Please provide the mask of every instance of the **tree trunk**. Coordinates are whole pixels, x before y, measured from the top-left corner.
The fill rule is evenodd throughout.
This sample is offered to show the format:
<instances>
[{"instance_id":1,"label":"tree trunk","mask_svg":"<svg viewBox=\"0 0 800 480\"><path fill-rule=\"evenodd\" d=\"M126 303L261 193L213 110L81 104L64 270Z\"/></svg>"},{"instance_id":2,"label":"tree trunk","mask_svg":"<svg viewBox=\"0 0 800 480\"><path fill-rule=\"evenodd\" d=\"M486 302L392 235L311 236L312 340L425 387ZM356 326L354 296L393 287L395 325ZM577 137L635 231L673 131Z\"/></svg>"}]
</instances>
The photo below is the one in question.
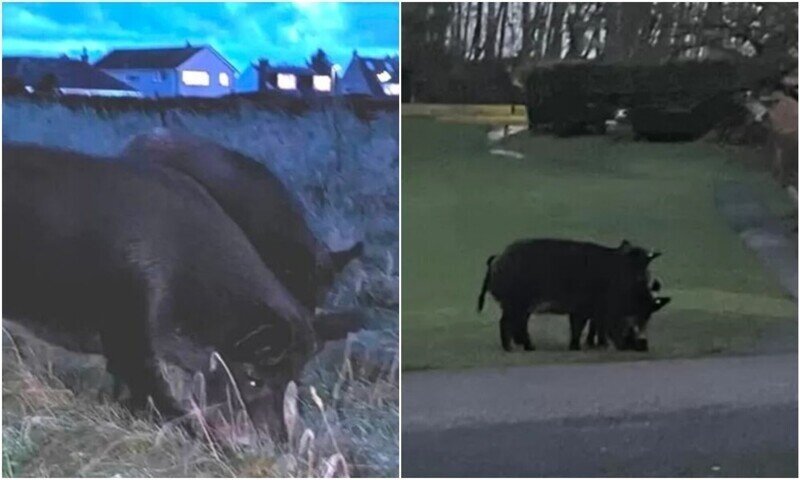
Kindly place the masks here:
<instances>
[{"instance_id":1,"label":"tree trunk","mask_svg":"<svg viewBox=\"0 0 800 480\"><path fill-rule=\"evenodd\" d=\"M482 31L483 15L483 2L478 2L477 4L476 23L474 28L471 49L472 53L472 59L476 61L479 57L481 52L480 43L480 39Z\"/></svg>"},{"instance_id":2,"label":"tree trunk","mask_svg":"<svg viewBox=\"0 0 800 480\"><path fill-rule=\"evenodd\" d=\"M491 60L495 58L497 37L499 18L499 4L493 3L489 3L487 7L487 17L486 36L484 44L485 58L487 60Z\"/></svg>"},{"instance_id":3,"label":"tree trunk","mask_svg":"<svg viewBox=\"0 0 800 480\"><path fill-rule=\"evenodd\" d=\"M501 12L499 22L499 26L500 30L499 34L499 38L498 57L503 58L505 49L505 34L507 25L508 9L508 3L504 2L505 3L500 4Z\"/></svg>"}]
</instances>

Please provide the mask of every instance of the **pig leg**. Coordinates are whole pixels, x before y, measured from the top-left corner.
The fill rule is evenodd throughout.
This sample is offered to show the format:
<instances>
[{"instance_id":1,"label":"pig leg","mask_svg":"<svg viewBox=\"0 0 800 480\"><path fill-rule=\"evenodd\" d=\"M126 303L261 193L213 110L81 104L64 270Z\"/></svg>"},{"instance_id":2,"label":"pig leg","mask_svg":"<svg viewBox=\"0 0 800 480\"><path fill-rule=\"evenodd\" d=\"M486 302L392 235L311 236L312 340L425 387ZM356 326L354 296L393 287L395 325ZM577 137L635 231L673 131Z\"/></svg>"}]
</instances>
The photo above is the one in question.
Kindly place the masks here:
<instances>
[{"instance_id":1,"label":"pig leg","mask_svg":"<svg viewBox=\"0 0 800 480\"><path fill-rule=\"evenodd\" d=\"M171 395L169 386L163 377L156 353L151 340L155 332L149 330L150 325L157 325L156 321L147 318L159 314L162 309L157 305L141 308L145 301L132 301L120 298L118 313L112 318L116 320L101 331L101 338L104 354L107 360L107 370L115 377L115 381L127 384L131 395L129 403L134 410L146 407L148 397L152 398L154 404L164 418L170 419L183 415L182 410Z\"/></svg>"},{"instance_id":2,"label":"pig leg","mask_svg":"<svg viewBox=\"0 0 800 480\"><path fill-rule=\"evenodd\" d=\"M587 317L581 315L571 314L570 319L571 336L569 348L571 350L580 350L580 338L583 330L588 319ZM591 332L591 326L590 329ZM588 344L588 338L587 341Z\"/></svg>"},{"instance_id":3,"label":"pig leg","mask_svg":"<svg viewBox=\"0 0 800 480\"><path fill-rule=\"evenodd\" d=\"M608 340L606 332L605 322L600 321L598 324L596 332L597 336L597 345L601 348L608 348Z\"/></svg>"},{"instance_id":4,"label":"pig leg","mask_svg":"<svg viewBox=\"0 0 800 480\"><path fill-rule=\"evenodd\" d=\"M589 322L589 327L587 335L586 344L589 348L594 348L596 345L597 333L596 320L592 319Z\"/></svg>"},{"instance_id":5,"label":"pig leg","mask_svg":"<svg viewBox=\"0 0 800 480\"><path fill-rule=\"evenodd\" d=\"M507 314L505 309L503 310L503 314L500 320L500 328L501 344L503 349L508 352L512 351L511 341L512 333L512 329L511 320Z\"/></svg>"},{"instance_id":6,"label":"pig leg","mask_svg":"<svg viewBox=\"0 0 800 480\"><path fill-rule=\"evenodd\" d=\"M532 344L528 330L528 321L530 317L530 313L524 310L521 311L517 310L513 316L514 331L513 331L515 343L522 345L525 351L532 351L536 349Z\"/></svg>"},{"instance_id":7,"label":"pig leg","mask_svg":"<svg viewBox=\"0 0 800 480\"><path fill-rule=\"evenodd\" d=\"M124 382L128 385L131 395L129 403L133 409L142 409L146 407L148 397L152 398L156 407L164 418L170 419L182 415L182 411L169 393L169 387L161 372L160 366L147 341L143 340L140 335L126 335L103 335L104 345L108 345L106 352L109 372L113 374L117 380Z\"/></svg>"}]
</instances>

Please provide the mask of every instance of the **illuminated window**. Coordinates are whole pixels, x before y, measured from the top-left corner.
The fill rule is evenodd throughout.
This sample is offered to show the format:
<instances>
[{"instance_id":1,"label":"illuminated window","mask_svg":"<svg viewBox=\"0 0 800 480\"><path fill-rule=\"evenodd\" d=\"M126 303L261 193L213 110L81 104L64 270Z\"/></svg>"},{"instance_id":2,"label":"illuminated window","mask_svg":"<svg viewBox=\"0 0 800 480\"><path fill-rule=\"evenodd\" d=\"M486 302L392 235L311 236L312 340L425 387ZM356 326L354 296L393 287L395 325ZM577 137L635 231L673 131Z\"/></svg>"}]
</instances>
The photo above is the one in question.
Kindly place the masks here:
<instances>
[{"instance_id":1,"label":"illuminated window","mask_svg":"<svg viewBox=\"0 0 800 480\"><path fill-rule=\"evenodd\" d=\"M385 83L391 80L391 74L386 71L382 71L376 75L377 79L382 83Z\"/></svg>"},{"instance_id":2,"label":"illuminated window","mask_svg":"<svg viewBox=\"0 0 800 480\"><path fill-rule=\"evenodd\" d=\"M382 87L385 95L396 96L400 95L400 85L397 83L389 83L382 85Z\"/></svg>"},{"instance_id":3,"label":"illuminated window","mask_svg":"<svg viewBox=\"0 0 800 480\"><path fill-rule=\"evenodd\" d=\"M222 72L219 74L218 81L219 79L219 84L224 87L228 87L230 84L228 73Z\"/></svg>"},{"instance_id":4,"label":"illuminated window","mask_svg":"<svg viewBox=\"0 0 800 480\"><path fill-rule=\"evenodd\" d=\"M330 92L332 85L331 77L323 75L313 75L313 85L315 90L325 92Z\"/></svg>"},{"instance_id":5,"label":"illuminated window","mask_svg":"<svg viewBox=\"0 0 800 480\"><path fill-rule=\"evenodd\" d=\"M297 81L296 76L292 74L278 73L277 76L277 85L279 89L286 90L296 90L297 86Z\"/></svg>"},{"instance_id":6,"label":"illuminated window","mask_svg":"<svg viewBox=\"0 0 800 480\"><path fill-rule=\"evenodd\" d=\"M197 71L187 70L182 72L182 80L185 85L190 86L209 86L210 82L210 77L208 72L202 71Z\"/></svg>"}]
</instances>

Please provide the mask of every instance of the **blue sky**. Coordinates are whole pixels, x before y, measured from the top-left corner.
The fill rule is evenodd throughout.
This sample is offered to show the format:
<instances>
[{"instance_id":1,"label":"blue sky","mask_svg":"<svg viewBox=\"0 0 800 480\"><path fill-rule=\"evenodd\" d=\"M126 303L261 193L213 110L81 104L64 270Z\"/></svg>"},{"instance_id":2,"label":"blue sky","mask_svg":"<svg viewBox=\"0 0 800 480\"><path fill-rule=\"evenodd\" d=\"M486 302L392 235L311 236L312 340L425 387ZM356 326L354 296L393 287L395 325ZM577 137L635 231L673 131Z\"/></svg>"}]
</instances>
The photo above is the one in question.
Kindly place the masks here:
<instances>
[{"instance_id":1,"label":"blue sky","mask_svg":"<svg viewBox=\"0 0 800 480\"><path fill-rule=\"evenodd\" d=\"M398 31L399 13L397 3L287 3L6 3L2 5L2 55L79 56L83 47L87 48L91 60L95 61L110 49L117 47L182 46L188 41L194 45L211 44L241 71L258 58L268 58L271 63L301 64L318 48L322 48L334 62L346 67L355 48L363 55L381 56L398 53Z\"/></svg>"}]
</instances>

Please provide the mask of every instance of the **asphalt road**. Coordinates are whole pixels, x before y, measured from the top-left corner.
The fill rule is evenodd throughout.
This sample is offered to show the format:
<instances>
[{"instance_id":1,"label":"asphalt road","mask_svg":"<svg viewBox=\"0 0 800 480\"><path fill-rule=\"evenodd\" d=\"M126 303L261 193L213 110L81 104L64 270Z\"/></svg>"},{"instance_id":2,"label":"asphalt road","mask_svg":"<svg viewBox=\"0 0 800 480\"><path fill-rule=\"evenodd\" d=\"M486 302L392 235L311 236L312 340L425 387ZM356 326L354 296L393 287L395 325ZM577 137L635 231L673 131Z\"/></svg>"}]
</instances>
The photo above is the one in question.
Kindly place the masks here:
<instances>
[{"instance_id":1,"label":"asphalt road","mask_svg":"<svg viewBox=\"0 0 800 480\"><path fill-rule=\"evenodd\" d=\"M797 355L778 355L580 365L566 365L461 371L408 373L403 376L402 474L406 477L441 476L797 476Z\"/></svg>"}]
</instances>

